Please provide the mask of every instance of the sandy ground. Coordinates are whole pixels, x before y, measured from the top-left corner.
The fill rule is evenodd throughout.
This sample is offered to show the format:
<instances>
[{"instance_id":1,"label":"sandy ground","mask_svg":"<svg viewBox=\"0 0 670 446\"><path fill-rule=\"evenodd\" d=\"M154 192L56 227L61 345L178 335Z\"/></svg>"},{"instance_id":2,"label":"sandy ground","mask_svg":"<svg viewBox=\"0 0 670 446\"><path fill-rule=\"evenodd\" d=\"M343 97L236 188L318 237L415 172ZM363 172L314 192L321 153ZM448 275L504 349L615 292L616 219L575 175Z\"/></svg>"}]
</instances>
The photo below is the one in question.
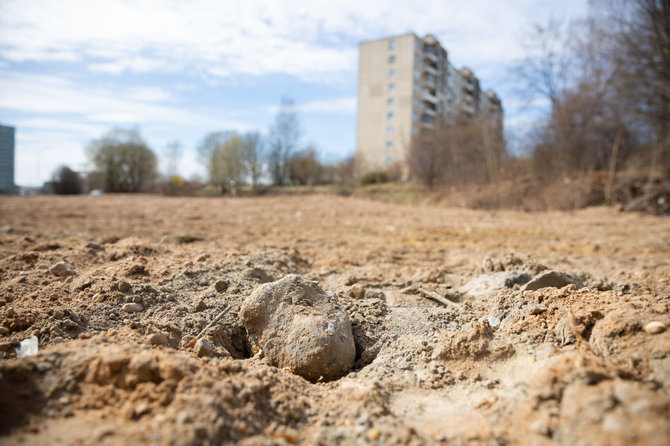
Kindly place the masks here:
<instances>
[{"instance_id":1,"label":"sandy ground","mask_svg":"<svg viewBox=\"0 0 670 446\"><path fill-rule=\"evenodd\" d=\"M670 219L597 208L574 212L528 213L403 206L332 196L229 198L176 198L112 195L95 197L0 197L0 444L462 444L670 444L670 332L663 329L670 324ZM240 306L258 285L296 273L334 294L348 314L356 344L356 362L352 370L337 380L310 382L273 363L252 347L239 316ZM233 309L206 333L207 348L193 344L194 337L228 305ZM16 358L17 345L34 334L39 342L39 354ZM527 283L553 270L565 281L535 289Z\"/></svg>"}]
</instances>

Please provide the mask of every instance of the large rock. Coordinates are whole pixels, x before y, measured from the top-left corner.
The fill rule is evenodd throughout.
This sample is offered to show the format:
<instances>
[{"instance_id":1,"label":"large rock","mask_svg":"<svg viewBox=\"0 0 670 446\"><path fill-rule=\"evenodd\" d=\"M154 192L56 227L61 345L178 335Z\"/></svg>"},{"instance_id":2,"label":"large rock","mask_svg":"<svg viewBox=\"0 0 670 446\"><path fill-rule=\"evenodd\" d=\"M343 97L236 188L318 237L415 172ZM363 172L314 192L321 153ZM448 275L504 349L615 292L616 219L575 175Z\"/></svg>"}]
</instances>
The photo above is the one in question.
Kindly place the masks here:
<instances>
[{"instance_id":1,"label":"large rock","mask_svg":"<svg viewBox=\"0 0 670 446\"><path fill-rule=\"evenodd\" d=\"M530 280L530 276L526 271L518 270L511 270L509 271L502 271L480 275L472 279L461 288L461 292L477 298L486 297L499 290L509 288L513 288L515 284L522 285Z\"/></svg>"},{"instance_id":2,"label":"large rock","mask_svg":"<svg viewBox=\"0 0 670 446\"><path fill-rule=\"evenodd\" d=\"M355 359L355 347L350 322L346 313L333 296L327 294L313 282L306 281L297 275L288 275L282 279L259 287L245 300L240 312L240 317L247 330L251 343L261 349L266 357L277 367L286 368L308 380L315 381L321 378L329 380L343 376L352 366Z\"/></svg>"},{"instance_id":3,"label":"large rock","mask_svg":"<svg viewBox=\"0 0 670 446\"><path fill-rule=\"evenodd\" d=\"M548 287L561 288L568 285L573 284L578 288L583 288L583 284L581 280L572 274L556 271L547 271L535 277L521 288L524 291L534 291L539 289Z\"/></svg>"}]
</instances>

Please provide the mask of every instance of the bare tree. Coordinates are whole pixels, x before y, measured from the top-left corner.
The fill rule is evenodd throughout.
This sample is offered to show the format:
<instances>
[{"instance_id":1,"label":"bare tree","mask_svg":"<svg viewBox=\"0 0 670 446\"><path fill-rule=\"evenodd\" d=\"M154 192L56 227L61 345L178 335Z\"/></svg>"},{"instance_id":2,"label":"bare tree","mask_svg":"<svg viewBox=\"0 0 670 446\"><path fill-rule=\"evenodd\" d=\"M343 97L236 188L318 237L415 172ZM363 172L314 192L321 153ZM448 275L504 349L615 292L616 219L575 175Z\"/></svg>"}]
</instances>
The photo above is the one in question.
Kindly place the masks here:
<instances>
[{"instance_id":1,"label":"bare tree","mask_svg":"<svg viewBox=\"0 0 670 446\"><path fill-rule=\"evenodd\" d=\"M300 138L300 128L294 102L290 99L286 98L282 98L281 105L274 124L270 130L268 162L269 166L270 174L275 185L280 185L287 184L290 180L290 160L292 155L297 149Z\"/></svg>"},{"instance_id":2,"label":"bare tree","mask_svg":"<svg viewBox=\"0 0 670 446\"><path fill-rule=\"evenodd\" d=\"M409 157L410 173L413 179L431 188L432 188L437 180L444 177L448 163L449 145L450 145L449 134L446 130L446 126L436 125L435 130L428 133L426 129L422 129L417 138L414 138Z\"/></svg>"},{"instance_id":3,"label":"bare tree","mask_svg":"<svg viewBox=\"0 0 670 446\"><path fill-rule=\"evenodd\" d=\"M264 142L260 133L256 131L251 131L243 135L243 161L245 165L246 171L252 186L257 187L263 174Z\"/></svg>"},{"instance_id":4,"label":"bare tree","mask_svg":"<svg viewBox=\"0 0 670 446\"><path fill-rule=\"evenodd\" d=\"M670 159L670 0L633 0L625 2L621 1L617 3L616 14L609 15L610 37L615 43L612 55L617 64L617 85L620 98L629 108L633 109L647 126L649 134L653 135L656 148L651 159L652 167L659 161Z\"/></svg>"},{"instance_id":5,"label":"bare tree","mask_svg":"<svg viewBox=\"0 0 670 446\"><path fill-rule=\"evenodd\" d=\"M178 176L178 168L181 158L183 154L183 149L181 144L178 140L174 140L167 144L164 152L165 156L166 164L166 175L169 181L174 177Z\"/></svg>"},{"instance_id":6,"label":"bare tree","mask_svg":"<svg viewBox=\"0 0 670 446\"><path fill-rule=\"evenodd\" d=\"M546 24L534 24L532 28L523 39L522 43L525 53L525 57L517 63L514 69L516 75L521 82L524 94L548 99L552 106L556 104L567 87L570 80L572 57L571 51L572 33L567 22L551 17Z\"/></svg>"}]
</instances>

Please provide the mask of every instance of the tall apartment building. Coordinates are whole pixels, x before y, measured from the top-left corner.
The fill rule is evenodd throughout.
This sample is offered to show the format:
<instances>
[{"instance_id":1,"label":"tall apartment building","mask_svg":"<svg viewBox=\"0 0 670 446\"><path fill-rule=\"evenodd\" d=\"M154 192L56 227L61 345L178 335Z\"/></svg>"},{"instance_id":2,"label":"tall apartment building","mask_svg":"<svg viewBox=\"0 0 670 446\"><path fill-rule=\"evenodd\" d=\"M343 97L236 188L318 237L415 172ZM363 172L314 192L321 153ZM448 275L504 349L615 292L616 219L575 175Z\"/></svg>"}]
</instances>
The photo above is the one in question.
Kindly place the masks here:
<instances>
[{"instance_id":1,"label":"tall apartment building","mask_svg":"<svg viewBox=\"0 0 670 446\"><path fill-rule=\"evenodd\" d=\"M356 157L358 174L386 169L398 165L405 180L409 175L408 156L412 145L420 135L430 134L437 119L454 122L458 119L485 119L495 125L502 141L502 125L503 113L501 101L493 91L483 92L475 75L468 68L456 69L450 62L447 52L435 37L430 35L420 38L412 33L361 43L359 50L359 71Z\"/></svg>"},{"instance_id":2,"label":"tall apartment building","mask_svg":"<svg viewBox=\"0 0 670 446\"><path fill-rule=\"evenodd\" d=\"M14 127L6 126L0 124L0 193L9 194L15 193L14 174L14 160L15 138L15 131Z\"/></svg>"}]
</instances>

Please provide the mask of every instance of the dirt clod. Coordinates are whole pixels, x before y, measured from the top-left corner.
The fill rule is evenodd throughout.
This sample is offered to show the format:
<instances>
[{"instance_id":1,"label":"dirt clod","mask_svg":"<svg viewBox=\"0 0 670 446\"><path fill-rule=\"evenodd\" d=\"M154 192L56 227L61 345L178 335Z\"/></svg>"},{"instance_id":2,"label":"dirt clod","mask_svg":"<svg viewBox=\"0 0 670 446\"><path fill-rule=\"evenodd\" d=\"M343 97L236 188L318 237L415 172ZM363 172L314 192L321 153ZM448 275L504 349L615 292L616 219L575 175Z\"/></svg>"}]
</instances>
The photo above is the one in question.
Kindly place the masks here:
<instances>
[{"instance_id":1,"label":"dirt clod","mask_svg":"<svg viewBox=\"0 0 670 446\"><path fill-rule=\"evenodd\" d=\"M241 309L240 316L249 334L252 343L259 346L274 365L291 371L310 380L315 381L321 378L328 380L340 377L352 367L355 357L355 347L349 319L333 295L329 295L312 282L306 281L297 275L288 275L282 279L259 287L246 299Z\"/></svg>"},{"instance_id":2,"label":"dirt clod","mask_svg":"<svg viewBox=\"0 0 670 446\"><path fill-rule=\"evenodd\" d=\"M75 273L71 266L65 262L58 262L51 266L51 272L55 275L61 277L65 277L74 275Z\"/></svg>"}]
</instances>

